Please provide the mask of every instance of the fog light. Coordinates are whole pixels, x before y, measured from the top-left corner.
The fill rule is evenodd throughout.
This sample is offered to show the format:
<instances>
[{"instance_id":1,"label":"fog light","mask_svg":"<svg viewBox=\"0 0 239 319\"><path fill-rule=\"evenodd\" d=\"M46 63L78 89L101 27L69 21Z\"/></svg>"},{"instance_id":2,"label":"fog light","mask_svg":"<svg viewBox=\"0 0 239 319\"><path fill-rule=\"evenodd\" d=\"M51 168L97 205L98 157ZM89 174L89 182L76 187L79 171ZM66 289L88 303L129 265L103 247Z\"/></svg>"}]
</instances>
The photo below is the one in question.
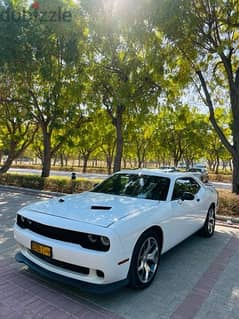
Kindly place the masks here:
<instances>
[{"instance_id":1,"label":"fog light","mask_svg":"<svg viewBox=\"0 0 239 319\"><path fill-rule=\"evenodd\" d=\"M96 270L97 276L101 278L104 278L104 272L100 270Z\"/></svg>"}]
</instances>

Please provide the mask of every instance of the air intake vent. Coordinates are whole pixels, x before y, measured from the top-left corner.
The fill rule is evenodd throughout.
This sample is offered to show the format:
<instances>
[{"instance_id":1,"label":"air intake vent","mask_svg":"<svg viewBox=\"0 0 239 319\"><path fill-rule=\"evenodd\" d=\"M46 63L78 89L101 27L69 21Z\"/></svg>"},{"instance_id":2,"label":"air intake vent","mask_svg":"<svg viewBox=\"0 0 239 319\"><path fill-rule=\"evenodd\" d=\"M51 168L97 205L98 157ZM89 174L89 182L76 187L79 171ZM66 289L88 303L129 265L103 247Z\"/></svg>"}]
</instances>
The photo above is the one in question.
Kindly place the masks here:
<instances>
[{"instance_id":1,"label":"air intake vent","mask_svg":"<svg viewBox=\"0 0 239 319\"><path fill-rule=\"evenodd\" d=\"M96 210L109 210L113 207L107 206L91 206L91 209Z\"/></svg>"}]
</instances>

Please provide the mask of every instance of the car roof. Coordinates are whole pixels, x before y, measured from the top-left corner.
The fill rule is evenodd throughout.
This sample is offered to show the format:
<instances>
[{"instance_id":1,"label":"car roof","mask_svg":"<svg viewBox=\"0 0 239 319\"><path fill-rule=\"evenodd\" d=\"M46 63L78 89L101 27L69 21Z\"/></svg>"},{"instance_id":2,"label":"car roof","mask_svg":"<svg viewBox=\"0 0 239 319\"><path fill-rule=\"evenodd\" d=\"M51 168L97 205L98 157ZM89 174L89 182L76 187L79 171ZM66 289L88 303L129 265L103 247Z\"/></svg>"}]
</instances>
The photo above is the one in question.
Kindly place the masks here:
<instances>
[{"instance_id":1,"label":"car roof","mask_svg":"<svg viewBox=\"0 0 239 319\"><path fill-rule=\"evenodd\" d=\"M171 179L175 179L181 177L191 177L195 178L195 177L192 173L175 171L167 171L159 169L148 169L144 168L144 169L123 170L122 170L116 173L136 174L150 175L157 176L166 177Z\"/></svg>"}]
</instances>

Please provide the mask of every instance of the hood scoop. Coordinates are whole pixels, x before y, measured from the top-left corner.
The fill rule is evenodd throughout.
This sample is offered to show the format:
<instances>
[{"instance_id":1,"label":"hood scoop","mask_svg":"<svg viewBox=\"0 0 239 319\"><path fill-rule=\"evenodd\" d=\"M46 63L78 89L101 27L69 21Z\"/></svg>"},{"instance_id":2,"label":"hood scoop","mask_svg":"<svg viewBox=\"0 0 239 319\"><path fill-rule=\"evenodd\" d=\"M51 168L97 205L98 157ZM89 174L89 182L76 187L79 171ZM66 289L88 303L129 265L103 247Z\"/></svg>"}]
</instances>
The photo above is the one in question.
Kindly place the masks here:
<instances>
[{"instance_id":1,"label":"hood scoop","mask_svg":"<svg viewBox=\"0 0 239 319\"><path fill-rule=\"evenodd\" d=\"M109 206L103 206L95 205L90 207L92 208L90 209L95 210L109 210L113 208Z\"/></svg>"}]
</instances>

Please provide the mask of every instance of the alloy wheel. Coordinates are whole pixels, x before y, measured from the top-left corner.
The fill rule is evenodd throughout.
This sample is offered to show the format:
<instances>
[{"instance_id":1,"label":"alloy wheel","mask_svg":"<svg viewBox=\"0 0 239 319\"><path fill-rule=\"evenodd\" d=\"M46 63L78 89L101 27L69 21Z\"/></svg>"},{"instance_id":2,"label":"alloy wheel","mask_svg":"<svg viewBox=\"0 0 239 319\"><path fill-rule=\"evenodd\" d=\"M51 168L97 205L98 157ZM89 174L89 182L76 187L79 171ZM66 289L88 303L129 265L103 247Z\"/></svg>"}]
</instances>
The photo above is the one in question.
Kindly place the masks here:
<instances>
[{"instance_id":1,"label":"alloy wheel","mask_svg":"<svg viewBox=\"0 0 239 319\"><path fill-rule=\"evenodd\" d=\"M157 239L153 237L148 237L143 243L139 251L137 263L137 274L139 279L141 283L145 284L149 282L150 282L154 275L157 270L157 268L159 260L160 253L159 252L159 245Z\"/></svg>"}]
</instances>

